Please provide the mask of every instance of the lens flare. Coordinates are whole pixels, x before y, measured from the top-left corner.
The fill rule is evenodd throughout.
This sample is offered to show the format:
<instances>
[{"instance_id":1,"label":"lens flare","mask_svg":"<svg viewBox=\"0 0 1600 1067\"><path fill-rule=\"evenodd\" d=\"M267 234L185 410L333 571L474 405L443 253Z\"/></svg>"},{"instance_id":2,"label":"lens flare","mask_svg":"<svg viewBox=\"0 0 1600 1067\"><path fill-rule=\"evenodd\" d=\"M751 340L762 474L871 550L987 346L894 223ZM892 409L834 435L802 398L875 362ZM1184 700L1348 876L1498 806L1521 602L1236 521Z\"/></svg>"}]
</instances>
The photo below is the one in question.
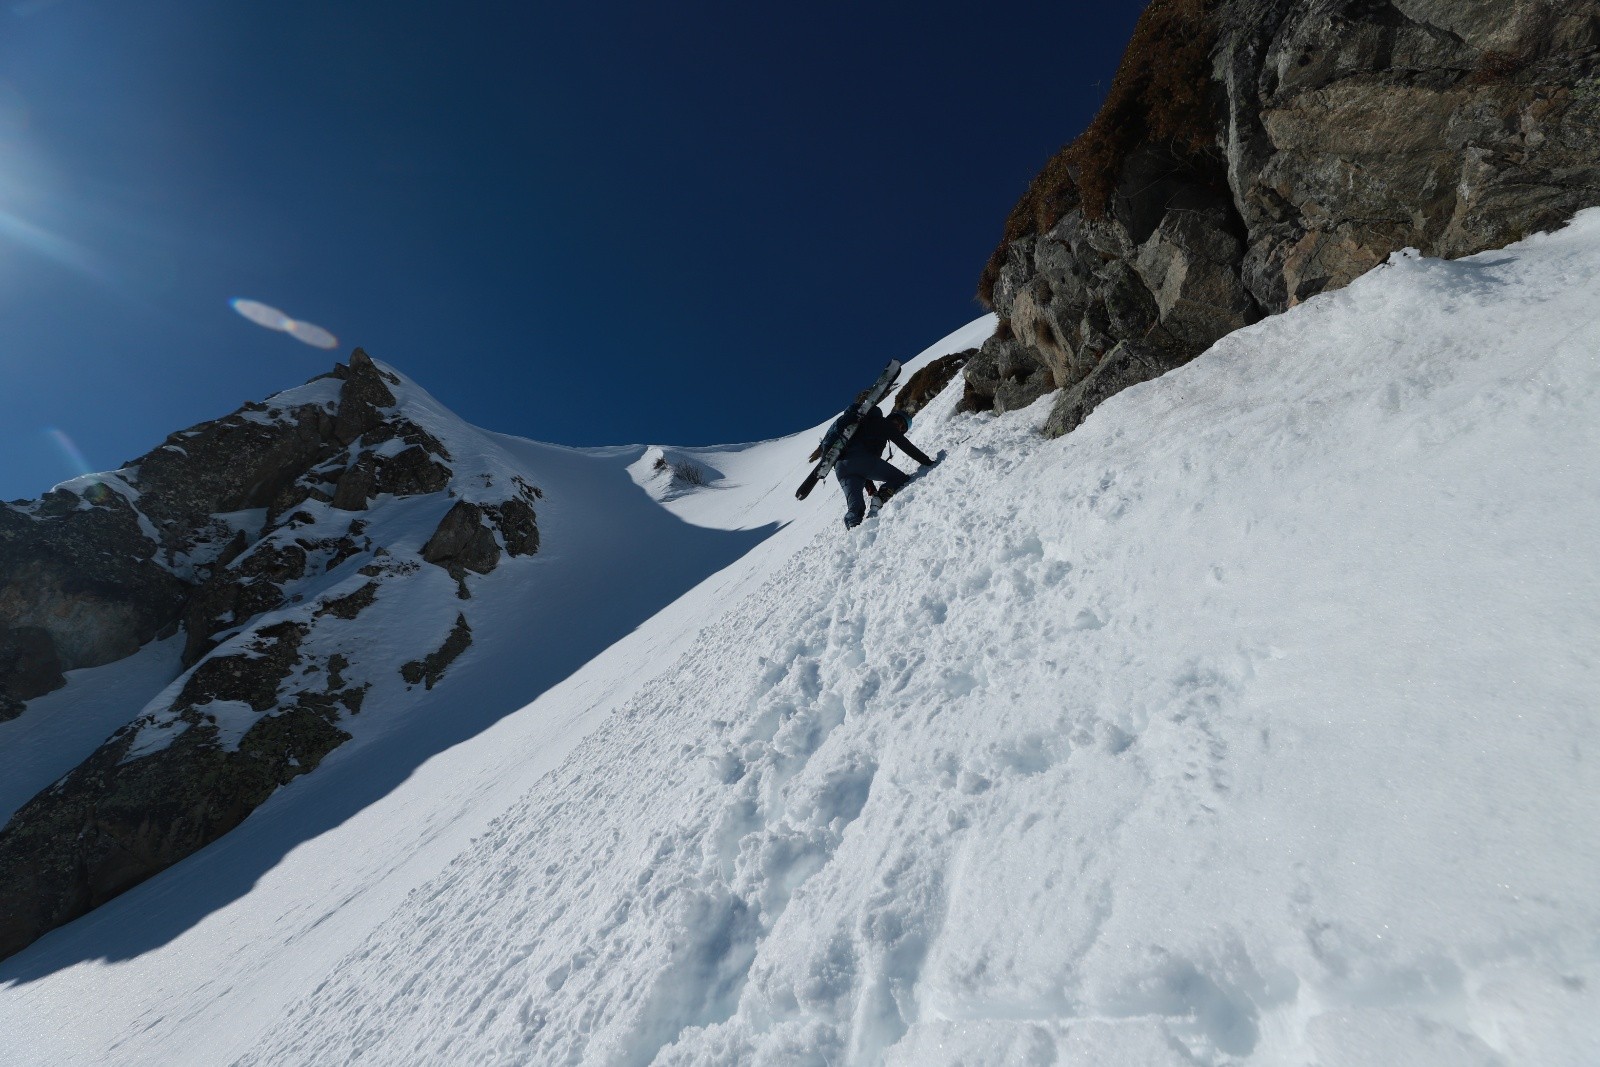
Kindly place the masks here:
<instances>
[{"instance_id":1,"label":"lens flare","mask_svg":"<svg viewBox=\"0 0 1600 1067\"><path fill-rule=\"evenodd\" d=\"M100 478L77 445L64 431L54 427L46 427L43 432L55 444L74 476L58 484L58 488L66 489L93 503L102 503L109 499L111 491Z\"/></svg>"},{"instance_id":2,"label":"lens flare","mask_svg":"<svg viewBox=\"0 0 1600 1067\"><path fill-rule=\"evenodd\" d=\"M256 301L239 298L235 298L229 302L236 312L250 321L266 328L279 331L286 331L293 320L280 310Z\"/></svg>"},{"instance_id":3,"label":"lens flare","mask_svg":"<svg viewBox=\"0 0 1600 1067\"><path fill-rule=\"evenodd\" d=\"M69 237L70 228L63 230L56 220L76 218L85 214L65 201L61 182L27 137L30 124L27 102L11 83L0 80L0 256L14 247L31 256L39 256L69 268L105 285L113 281L101 258Z\"/></svg>"},{"instance_id":4,"label":"lens flare","mask_svg":"<svg viewBox=\"0 0 1600 1067\"><path fill-rule=\"evenodd\" d=\"M332 349L336 347L338 342L334 335L322 327L310 323L299 321L293 321L286 331L296 339L306 344L323 349Z\"/></svg>"},{"instance_id":5,"label":"lens flare","mask_svg":"<svg viewBox=\"0 0 1600 1067\"><path fill-rule=\"evenodd\" d=\"M54 427L47 427L44 432L54 442L72 470L74 476L95 473L83 454L74 441L63 431Z\"/></svg>"},{"instance_id":6,"label":"lens flare","mask_svg":"<svg viewBox=\"0 0 1600 1067\"><path fill-rule=\"evenodd\" d=\"M239 314L250 321L265 328L286 333L305 344L324 349L332 349L338 345L337 338L329 331L314 324L294 319L278 309L260 302L243 298L234 298L229 301L231 307Z\"/></svg>"}]
</instances>

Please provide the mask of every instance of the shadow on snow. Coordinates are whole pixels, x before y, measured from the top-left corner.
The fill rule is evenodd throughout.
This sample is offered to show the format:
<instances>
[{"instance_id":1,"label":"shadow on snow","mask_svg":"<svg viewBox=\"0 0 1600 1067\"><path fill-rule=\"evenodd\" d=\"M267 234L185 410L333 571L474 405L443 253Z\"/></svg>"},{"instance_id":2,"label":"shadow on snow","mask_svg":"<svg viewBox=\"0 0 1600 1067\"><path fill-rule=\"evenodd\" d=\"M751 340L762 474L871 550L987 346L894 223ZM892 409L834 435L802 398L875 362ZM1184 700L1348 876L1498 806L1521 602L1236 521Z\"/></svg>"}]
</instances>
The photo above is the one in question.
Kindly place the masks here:
<instances>
[{"instance_id":1,"label":"shadow on snow","mask_svg":"<svg viewBox=\"0 0 1600 1067\"><path fill-rule=\"evenodd\" d=\"M293 849L340 825L392 792L428 759L474 737L565 679L704 579L734 562L779 528L776 524L740 532L686 524L655 503L628 478L625 466L640 452L619 449L602 455L514 441L538 467L550 489L539 519L542 532L551 517L544 551L528 564L540 570L514 590L484 582L466 609L487 617L487 626L474 622L474 644L439 684L375 736L337 749L319 770L285 786L226 836L70 924L59 928L0 964L0 986L30 982L85 961L125 961L166 945L214 912L243 897ZM563 502L554 487L565 481L588 506Z\"/></svg>"}]
</instances>

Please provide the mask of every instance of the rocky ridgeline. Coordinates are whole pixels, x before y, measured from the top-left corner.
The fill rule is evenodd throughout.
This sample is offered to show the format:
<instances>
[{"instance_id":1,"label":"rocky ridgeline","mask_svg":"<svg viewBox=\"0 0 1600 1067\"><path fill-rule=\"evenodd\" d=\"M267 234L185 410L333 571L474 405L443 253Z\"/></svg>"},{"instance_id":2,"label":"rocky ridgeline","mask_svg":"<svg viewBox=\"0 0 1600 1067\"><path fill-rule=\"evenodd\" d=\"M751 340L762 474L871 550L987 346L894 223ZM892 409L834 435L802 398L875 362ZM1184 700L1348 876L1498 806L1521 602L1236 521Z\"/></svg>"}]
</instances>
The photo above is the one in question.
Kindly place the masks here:
<instances>
[{"instance_id":1,"label":"rocky ridgeline","mask_svg":"<svg viewBox=\"0 0 1600 1067\"><path fill-rule=\"evenodd\" d=\"M1233 330L1350 281L1407 246L1435 256L1460 257L1558 227L1579 209L1600 203L1600 3L1589 0L1154 0L1142 18L1102 112L1086 133L1052 160L1014 211L979 292L1001 319L999 330L965 366L968 410L1013 411L1059 389L1045 433L1068 433L1105 397L1182 364Z\"/></svg>"},{"instance_id":2,"label":"rocky ridgeline","mask_svg":"<svg viewBox=\"0 0 1600 1067\"><path fill-rule=\"evenodd\" d=\"M182 432L119 471L68 482L37 501L0 505L0 718L29 713L27 702L65 684L64 671L112 662L159 638L182 634L184 674L72 772L23 806L0 832L0 958L135 885L227 832L282 785L309 771L351 735L346 729L381 671L431 689L471 641L468 576L492 572L503 558L537 552L536 487L506 470L457 470L449 450L394 395L403 382L358 350L328 376ZM364 623L383 613L386 599L409 625L382 625L388 657L354 653ZM377 544L372 529L381 514L390 529L415 533Z\"/></svg>"}]
</instances>

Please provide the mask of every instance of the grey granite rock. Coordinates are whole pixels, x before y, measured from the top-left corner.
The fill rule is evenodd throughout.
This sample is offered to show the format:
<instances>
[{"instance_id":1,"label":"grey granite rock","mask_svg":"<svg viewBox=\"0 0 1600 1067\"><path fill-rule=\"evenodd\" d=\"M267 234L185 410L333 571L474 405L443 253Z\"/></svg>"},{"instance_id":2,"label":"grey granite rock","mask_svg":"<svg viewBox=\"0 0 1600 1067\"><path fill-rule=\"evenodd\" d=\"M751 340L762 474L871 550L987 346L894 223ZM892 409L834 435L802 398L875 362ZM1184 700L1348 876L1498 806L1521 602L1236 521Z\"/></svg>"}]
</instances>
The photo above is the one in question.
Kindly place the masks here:
<instances>
[{"instance_id":1,"label":"grey granite rock","mask_svg":"<svg viewBox=\"0 0 1600 1067\"><path fill-rule=\"evenodd\" d=\"M1008 411L1025 407L1054 388L1054 379L1049 367L1042 356L1019 339L996 336L990 338L965 365L965 389L961 406L963 410L981 410Z\"/></svg>"}]
</instances>

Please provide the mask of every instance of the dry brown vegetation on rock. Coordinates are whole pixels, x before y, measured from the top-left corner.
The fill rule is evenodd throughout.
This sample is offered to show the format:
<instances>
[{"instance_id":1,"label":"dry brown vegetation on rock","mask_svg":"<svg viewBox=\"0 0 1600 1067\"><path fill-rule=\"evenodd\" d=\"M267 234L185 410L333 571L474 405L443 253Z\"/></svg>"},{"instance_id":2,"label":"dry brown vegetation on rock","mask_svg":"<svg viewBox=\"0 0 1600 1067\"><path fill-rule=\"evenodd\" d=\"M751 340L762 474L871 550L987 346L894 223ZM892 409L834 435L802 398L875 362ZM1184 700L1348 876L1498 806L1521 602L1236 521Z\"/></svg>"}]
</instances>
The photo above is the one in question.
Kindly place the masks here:
<instances>
[{"instance_id":1,"label":"dry brown vegetation on rock","mask_svg":"<svg viewBox=\"0 0 1600 1067\"><path fill-rule=\"evenodd\" d=\"M971 349L940 357L914 373L895 396L894 409L913 415L921 411L933 398L939 394L967 361L977 353L979 349Z\"/></svg>"},{"instance_id":2,"label":"dry brown vegetation on rock","mask_svg":"<svg viewBox=\"0 0 1600 1067\"><path fill-rule=\"evenodd\" d=\"M1098 402L1120 389L1181 366L1233 331L1354 280L1403 247L1450 259L1470 255L1556 227L1600 199L1600 0L1560 5L1538 0L1467 4L1419 0L1154 0L1142 15L1104 106L1089 127L1047 164L1015 207L980 282L980 298L1007 324L966 364L963 409L1004 413L1057 393L1046 436L1068 431Z\"/></svg>"},{"instance_id":3,"label":"dry brown vegetation on rock","mask_svg":"<svg viewBox=\"0 0 1600 1067\"><path fill-rule=\"evenodd\" d=\"M1006 220L1003 236L983 272L977 295L985 307L992 307L993 287L1010 243L1029 234L1045 232L1070 210L1079 206L1087 218L1099 218L1108 210L1124 160L1136 145L1163 141L1179 156L1211 149L1217 124L1209 77L1210 54L1216 39L1214 12L1219 0L1153 0L1140 18L1099 113L1082 134L1048 161Z\"/></svg>"}]
</instances>

